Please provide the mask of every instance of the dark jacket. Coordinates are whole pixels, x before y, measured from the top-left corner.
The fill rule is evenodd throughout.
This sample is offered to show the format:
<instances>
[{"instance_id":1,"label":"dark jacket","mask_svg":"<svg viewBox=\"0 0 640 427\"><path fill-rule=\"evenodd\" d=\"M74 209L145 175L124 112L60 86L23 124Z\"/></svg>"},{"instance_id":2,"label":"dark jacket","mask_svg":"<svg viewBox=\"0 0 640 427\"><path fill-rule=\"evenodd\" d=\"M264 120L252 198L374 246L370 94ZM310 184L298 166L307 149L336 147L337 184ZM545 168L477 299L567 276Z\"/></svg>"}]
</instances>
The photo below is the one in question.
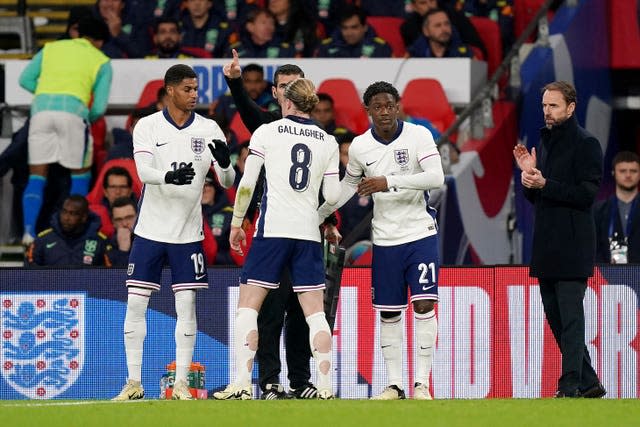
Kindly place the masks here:
<instances>
[{"instance_id":1,"label":"dark jacket","mask_svg":"<svg viewBox=\"0 0 640 427\"><path fill-rule=\"evenodd\" d=\"M215 265L234 265L235 263L231 257L230 250L229 236L231 227L231 222L233 215L233 208L230 204L225 191L221 187L217 187L215 199L213 205L202 205L203 215L217 243L218 248L215 261Z\"/></svg>"},{"instance_id":2,"label":"dark jacket","mask_svg":"<svg viewBox=\"0 0 640 427\"><path fill-rule=\"evenodd\" d=\"M98 231L101 225L100 220L94 213L89 212L88 219L83 230L74 235L68 235L64 233L60 225L59 214L54 215L51 222L52 227L41 232L27 251L25 263L29 266L111 266L110 253L112 248L105 235Z\"/></svg>"},{"instance_id":3,"label":"dark jacket","mask_svg":"<svg viewBox=\"0 0 640 427\"><path fill-rule=\"evenodd\" d=\"M130 251L124 251L119 248L117 239L117 235L118 234L114 233L113 237L108 241L112 248L109 254L110 261L113 267L125 267L128 265L128 261L130 253ZM132 232L132 240L135 236Z\"/></svg>"},{"instance_id":4,"label":"dark jacket","mask_svg":"<svg viewBox=\"0 0 640 427\"><path fill-rule=\"evenodd\" d=\"M629 263L640 263L640 206L635 206L630 213L630 222L627 236L626 227L626 223L624 228L616 209L612 209L618 201L615 195L607 200L598 202L594 208L594 217L596 229L596 262L605 263L610 263L611 258L609 242L609 236L610 232L615 236L626 236L628 248L627 258ZM636 196L635 203L640 204L640 196Z\"/></svg>"},{"instance_id":5,"label":"dark jacket","mask_svg":"<svg viewBox=\"0 0 640 427\"><path fill-rule=\"evenodd\" d=\"M372 28L369 28L364 38L360 43L353 45L347 44L342 35L339 29L334 32L333 36L322 41L317 54L318 57L344 58L358 58L365 57L388 58L392 57L392 51L391 47L386 41L381 38L376 36Z\"/></svg>"},{"instance_id":6,"label":"dark jacket","mask_svg":"<svg viewBox=\"0 0 640 427\"><path fill-rule=\"evenodd\" d=\"M563 123L551 129L543 128L541 132L541 140L537 155L537 167L547 181L543 189L524 189L524 196L534 204L535 216L532 255L530 270L530 276L546 279L580 279L590 277L593 271L596 244L594 220L591 210L602 179L602 151L597 139L578 125L577 121L573 115Z\"/></svg>"},{"instance_id":7,"label":"dark jacket","mask_svg":"<svg viewBox=\"0 0 640 427\"><path fill-rule=\"evenodd\" d=\"M467 45L454 38L452 38L450 43L442 57L445 58L457 58L461 57L474 58L474 51ZM421 34L418 38L407 50L411 57L430 58L436 58L436 56L432 53L428 38Z\"/></svg>"},{"instance_id":8,"label":"dark jacket","mask_svg":"<svg viewBox=\"0 0 640 427\"><path fill-rule=\"evenodd\" d=\"M275 39L262 45L256 45L248 35L245 35L238 41L230 45L229 49L225 49L225 55L231 57L231 49L236 49L240 58L291 58L295 57L296 52L293 46L285 42L281 42Z\"/></svg>"},{"instance_id":9,"label":"dark jacket","mask_svg":"<svg viewBox=\"0 0 640 427\"><path fill-rule=\"evenodd\" d=\"M215 14L210 11L208 20L202 28L196 28L188 11L185 9L182 16L182 25L181 32L182 36L181 43L183 46L203 48L217 58L222 57L224 53L224 47L227 45L229 37L233 32L231 27L228 22L222 20Z\"/></svg>"}]
</instances>

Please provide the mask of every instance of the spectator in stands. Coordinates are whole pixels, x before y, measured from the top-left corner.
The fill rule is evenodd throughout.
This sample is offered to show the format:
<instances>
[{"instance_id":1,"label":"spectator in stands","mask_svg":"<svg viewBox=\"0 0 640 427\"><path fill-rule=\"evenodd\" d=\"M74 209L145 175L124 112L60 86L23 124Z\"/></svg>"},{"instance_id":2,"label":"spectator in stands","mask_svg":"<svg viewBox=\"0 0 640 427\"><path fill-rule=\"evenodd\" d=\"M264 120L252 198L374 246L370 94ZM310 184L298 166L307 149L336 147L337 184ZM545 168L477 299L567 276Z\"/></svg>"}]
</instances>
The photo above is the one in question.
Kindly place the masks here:
<instances>
[{"instance_id":1,"label":"spectator in stands","mask_svg":"<svg viewBox=\"0 0 640 427\"><path fill-rule=\"evenodd\" d=\"M272 83L264 79L264 68L260 65L255 63L251 63L242 68L242 80L244 88L252 100L263 109L269 111L277 110L280 108L276 101L272 95ZM226 93L215 102L214 113L217 117L224 117L230 123L237 111L236 105L230 93Z\"/></svg>"},{"instance_id":2,"label":"spectator in stands","mask_svg":"<svg viewBox=\"0 0 640 427\"><path fill-rule=\"evenodd\" d=\"M92 17L84 17L79 22L79 38L47 43L34 57L22 72L19 81L23 88L36 95L31 106L31 117L29 129L29 180L23 196L24 228L23 242L26 246L33 241L36 231L36 223L41 207L49 164L57 163L71 170L71 194L86 194L89 186L92 157L92 142L89 136L89 123L94 122L102 116L106 110L111 85L112 71L110 60L99 50L108 35L108 30L102 22Z\"/></svg>"},{"instance_id":3,"label":"spectator in stands","mask_svg":"<svg viewBox=\"0 0 640 427\"><path fill-rule=\"evenodd\" d=\"M298 57L313 57L319 41L316 32L317 25L316 18L308 13L301 0L267 0L268 10L274 15L276 27L275 32L277 39L293 46Z\"/></svg>"},{"instance_id":4,"label":"spectator in stands","mask_svg":"<svg viewBox=\"0 0 640 427\"><path fill-rule=\"evenodd\" d=\"M98 231L100 227L100 219L88 210L88 203L84 197L76 194L68 197L65 201L60 212L52 218L51 227L41 232L30 246L26 254L25 265L30 266L81 266L85 265L102 266L110 266L111 262L109 257L111 249L106 237Z\"/></svg>"},{"instance_id":5,"label":"spectator in stands","mask_svg":"<svg viewBox=\"0 0 640 427\"><path fill-rule=\"evenodd\" d=\"M114 227L110 213L114 202L119 198L128 198L137 203L133 188L133 180L126 168L119 166L113 166L106 171L103 178L102 185L104 197L102 199L100 204L92 203L90 206L90 210L100 217L101 223L100 231L108 237L112 236L114 232Z\"/></svg>"},{"instance_id":6,"label":"spectator in stands","mask_svg":"<svg viewBox=\"0 0 640 427\"><path fill-rule=\"evenodd\" d=\"M233 32L228 22L224 21L217 15L212 12L213 0L186 0L186 6L182 13L182 46L194 47L206 50L213 57L222 57L229 38Z\"/></svg>"},{"instance_id":7,"label":"spectator in stands","mask_svg":"<svg viewBox=\"0 0 640 427\"><path fill-rule=\"evenodd\" d=\"M323 93L317 93L319 101L311 112L310 114L311 118L317 122L327 133L334 134L336 128L334 106L334 100L329 94Z\"/></svg>"},{"instance_id":8,"label":"spectator in stands","mask_svg":"<svg viewBox=\"0 0 640 427\"><path fill-rule=\"evenodd\" d=\"M412 123L420 125L428 129L431 133L434 139L437 143L442 133L435 127L431 121L424 117L417 117L411 116L405 113L401 104L400 107L399 117L403 120Z\"/></svg>"},{"instance_id":9,"label":"spectator in stands","mask_svg":"<svg viewBox=\"0 0 640 427\"><path fill-rule=\"evenodd\" d=\"M452 37L458 39L464 43L471 45L479 49L485 58L487 57L487 51L480 36L470 20L464 13L455 9L447 1L427 0L412 0L411 5L413 10L407 17L401 27L400 31L405 45L408 49L423 33L423 25L425 16L428 11L440 8L446 12L452 27Z\"/></svg>"},{"instance_id":10,"label":"spectator in stands","mask_svg":"<svg viewBox=\"0 0 640 427\"><path fill-rule=\"evenodd\" d=\"M231 58L232 54L231 50L235 49L240 57L257 58L286 58L295 56L295 50L293 46L279 40L275 36L275 19L272 13L266 9L261 8L257 8L252 10L248 13L247 20L239 41L232 43L228 49L225 49L225 55Z\"/></svg>"},{"instance_id":11,"label":"spectator in stands","mask_svg":"<svg viewBox=\"0 0 640 427\"><path fill-rule=\"evenodd\" d=\"M316 17L321 24L325 34L333 34L334 30L336 30L339 24L340 11L343 9L347 1L343 0L324 0L320 1L316 0L303 0L303 9L310 11L311 16Z\"/></svg>"},{"instance_id":12,"label":"spectator in stands","mask_svg":"<svg viewBox=\"0 0 640 427\"><path fill-rule=\"evenodd\" d=\"M165 17L167 18L159 18L154 25L154 35L153 39L155 47L154 54L146 55L144 59L182 59L195 57L183 50L181 43L181 38L179 22L173 18Z\"/></svg>"},{"instance_id":13,"label":"spectator in stands","mask_svg":"<svg viewBox=\"0 0 640 427\"><path fill-rule=\"evenodd\" d=\"M230 204L225 192L223 188L219 186L212 175L208 174L203 188L202 201L202 209L206 224L210 229L217 243L217 253L214 264L219 265L236 265L231 256L229 240L230 226L233 213L233 208Z\"/></svg>"},{"instance_id":14,"label":"spectator in stands","mask_svg":"<svg viewBox=\"0 0 640 427\"><path fill-rule=\"evenodd\" d=\"M322 41L317 54L318 57L351 58L374 57L392 57L392 49L386 41L376 36L373 30L369 28L366 22L366 15L363 10L355 6L346 6L341 14L340 23L340 32L334 32L333 36Z\"/></svg>"},{"instance_id":15,"label":"spectator in stands","mask_svg":"<svg viewBox=\"0 0 640 427\"><path fill-rule=\"evenodd\" d=\"M640 181L640 157L635 153L627 151L622 151L615 156L612 163L613 174L615 183L615 194L606 200L597 203L594 209L594 216L596 227L596 261L603 263L623 264L630 263L640 263L640 212L638 192L638 185Z\"/></svg>"},{"instance_id":16,"label":"spectator in stands","mask_svg":"<svg viewBox=\"0 0 640 427\"><path fill-rule=\"evenodd\" d=\"M152 10L138 6L135 1L127 5L126 0L97 0L93 10L93 15L104 22L107 27L110 36L102 48L103 52L111 58L140 58L152 48L151 39L148 32L152 17Z\"/></svg>"},{"instance_id":17,"label":"spectator in stands","mask_svg":"<svg viewBox=\"0 0 640 427\"><path fill-rule=\"evenodd\" d=\"M110 241L112 248L110 256L113 266L118 266L120 267L127 266L132 243L134 237L133 228L137 219L137 203L130 197L119 197L112 203L110 213L115 231L113 236Z\"/></svg>"},{"instance_id":18,"label":"spectator in stands","mask_svg":"<svg viewBox=\"0 0 640 427\"><path fill-rule=\"evenodd\" d=\"M422 29L422 35L407 49L407 56L416 57L436 58L463 57L473 58L474 54L471 48L452 36L452 27L446 12L441 9L432 9L425 14Z\"/></svg>"}]
</instances>

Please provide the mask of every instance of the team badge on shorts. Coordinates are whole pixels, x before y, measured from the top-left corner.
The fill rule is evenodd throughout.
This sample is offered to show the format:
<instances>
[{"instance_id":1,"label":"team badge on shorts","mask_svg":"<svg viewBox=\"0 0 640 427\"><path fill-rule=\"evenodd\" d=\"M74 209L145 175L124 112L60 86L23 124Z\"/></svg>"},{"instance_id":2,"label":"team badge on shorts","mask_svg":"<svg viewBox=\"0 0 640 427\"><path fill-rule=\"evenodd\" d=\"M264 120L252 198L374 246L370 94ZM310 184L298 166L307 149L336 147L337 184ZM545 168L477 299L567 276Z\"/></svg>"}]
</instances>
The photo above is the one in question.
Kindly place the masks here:
<instances>
[{"instance_id":1,"label":"team badge on shorts","mask_svg":"<svg viewBox=\"0 0 640 427\"><path fill-rule=\"evenodd\" d=\"M403 166L407 165L409 161L409 156L408 149L396 149L398 150L394 150L394 156L395 160L398 165Z\"/></svg>"},{"instance_id":2,"label":"team badge on shorts","mask_svg":"<svg viewBox=\"0 0 640 427\"><path fill-rule=\"evenodd\" d=\"M205 148L205 140L204 138L196 137L192 137L191 140L191 148L193 152L197 155L201 154L204 152Z\"/></svg>"},{"instance_id":3,"label":"team badge on shorts","mask_svg":"<svg viewBox=\"0 0 640 427\"><path fill-rule=\"evenodd\" d=\"M127 275L130 276L132 275L134 271L135 265L134 263L129 263L128 266L127 271Z\"/></svg>"}]
</instances>

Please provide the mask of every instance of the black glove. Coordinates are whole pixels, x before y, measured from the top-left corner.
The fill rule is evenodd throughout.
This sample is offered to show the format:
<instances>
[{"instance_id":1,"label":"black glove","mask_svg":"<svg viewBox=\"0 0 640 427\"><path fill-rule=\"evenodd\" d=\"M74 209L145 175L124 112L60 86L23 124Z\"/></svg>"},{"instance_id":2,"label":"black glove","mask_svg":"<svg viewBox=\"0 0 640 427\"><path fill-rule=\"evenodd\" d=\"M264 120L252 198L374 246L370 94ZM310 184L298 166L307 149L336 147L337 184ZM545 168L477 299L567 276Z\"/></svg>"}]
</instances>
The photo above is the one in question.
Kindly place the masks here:
<instances>
[{"instance_id":1,"label":"black glove","mask_svg":"<svg viewBox=\"0 0 640 427\"><path fill-rule=\"evenodd\" d=\"M218 139L212 139L213 144L209 142L208 146L213 156L220 166L225 170L230 164L230 152L226 142Z\"/></svg>"},{"instance_id":2,"label":"black glove","mask_svg":"<svg viewBox=\"0 0 640 427\"><path fill-rule=\"evenodd\" d=\"M189 164L185 165L174 171L170 171L166 173L165 177L165 181L167 184L182 185L187 185L192 183L195 173L191 161Z\"/></svg>"}]
</instances>

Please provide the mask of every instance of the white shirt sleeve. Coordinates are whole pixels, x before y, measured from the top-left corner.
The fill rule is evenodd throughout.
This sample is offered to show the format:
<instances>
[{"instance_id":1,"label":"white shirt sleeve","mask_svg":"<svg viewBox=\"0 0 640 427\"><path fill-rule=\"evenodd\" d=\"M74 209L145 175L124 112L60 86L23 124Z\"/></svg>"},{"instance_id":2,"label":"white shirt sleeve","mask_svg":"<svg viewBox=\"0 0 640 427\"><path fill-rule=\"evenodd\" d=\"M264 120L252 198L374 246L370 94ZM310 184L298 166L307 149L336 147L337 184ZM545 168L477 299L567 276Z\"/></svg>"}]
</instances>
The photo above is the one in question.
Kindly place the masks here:
<instances>
[{"instance_id":1,"label":"white shirt sleeve","mask_svg":"<svg viewBox=\"0 0 640 427\"><path fill-rule=\"evenodd\" d=\"M133 135L134 155L137 171L139 177L143 183L160 185L165 183L164 177L167 171L161 171L156 169L152 166L153 162L154 151L153 144L149 135L148 128L146 120L141 119L137 126L134 127Z\"/></svg>"},{"instance_id":2,"label":"white shirt sleeve","mask_svg":"<svg viewBox=\"0 0 640 427\"><path fill-rule=\"evenodd\" d=\"M346 168L345 176L340 183L340 188L339 195L335 203L330 203L325 195L326 202L318 208L319 222L322 223L326 217L344 205L356 192L358 183L361 181L364 171L360 163L358 162L352 145L349 149L349 162Z\"/></svg>"}]
</instances>

